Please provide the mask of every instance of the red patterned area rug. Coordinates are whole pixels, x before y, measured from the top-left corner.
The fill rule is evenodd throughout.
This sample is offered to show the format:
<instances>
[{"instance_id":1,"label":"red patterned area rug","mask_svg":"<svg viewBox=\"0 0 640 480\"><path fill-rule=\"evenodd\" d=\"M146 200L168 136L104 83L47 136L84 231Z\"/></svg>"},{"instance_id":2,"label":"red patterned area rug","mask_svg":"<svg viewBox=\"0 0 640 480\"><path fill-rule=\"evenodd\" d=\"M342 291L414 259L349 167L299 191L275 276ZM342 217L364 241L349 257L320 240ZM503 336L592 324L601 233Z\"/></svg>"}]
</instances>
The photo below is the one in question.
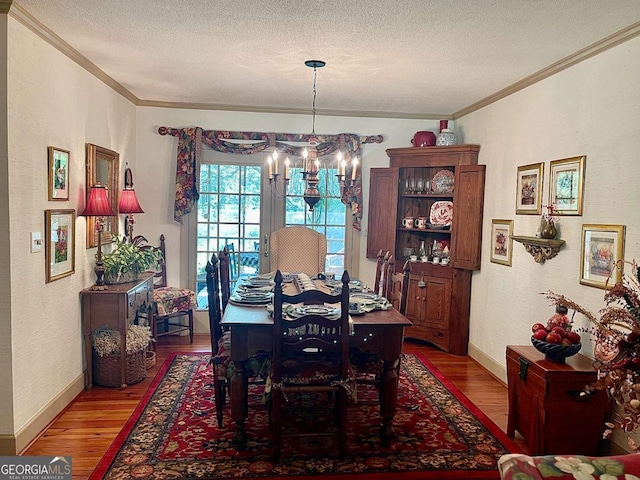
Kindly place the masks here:
<instances>
[{"instance_id":1,"label":"red patterned area rug","mask_svg":"<svg viewBox=\"0 0 640 480\"><path fill-rule=\"evenodd\" d=\"M343 460L338 457L333 437L315 437L285 445L280 463L272 463L267 409L256 386L251 392L247 430L249 442L245 450L237 451L231 443L233 428L229 406L225 407L224 429L217 428L211 368L206 354L176 354L167 360L129 421L96 468L89 480L147 479L151 480L266 479L291 478L297 480L334 476L341 479L373 480L404 479L498 479L496 461L502 454L521 451L494 423L483 414L422 355L403 355L397 409L393 425L398 436L389 448L381 446L379 435L379 409L375 403L350 406L347 453ZM375 393L358 389L358 396L375 398Z\"/></svg>"}]
</instances>

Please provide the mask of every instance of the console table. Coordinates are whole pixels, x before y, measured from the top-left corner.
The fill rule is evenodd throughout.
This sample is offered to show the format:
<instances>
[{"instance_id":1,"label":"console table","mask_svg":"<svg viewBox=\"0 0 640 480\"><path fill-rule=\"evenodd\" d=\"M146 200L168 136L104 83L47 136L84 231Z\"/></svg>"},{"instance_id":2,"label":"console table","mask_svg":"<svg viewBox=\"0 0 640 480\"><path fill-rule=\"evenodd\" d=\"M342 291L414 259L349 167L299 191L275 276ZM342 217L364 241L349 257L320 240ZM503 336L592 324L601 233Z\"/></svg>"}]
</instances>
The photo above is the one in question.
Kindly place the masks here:
<instances>
[{"instance_id":1,"label":"console table","mask_svg":"<svg viewBox=\"0 0 640 480\"><path fill-rule=\"evenodd\" d=\"M126 387L126 352L126 335L128 326L134 322L138 313L142 311L146 313L150 306L153 287L153 273L143 273L138 281L115 285L109 285L106 290L99 290L85 289L80 292L82 303L82 317L86 367L85 378L85 387L89 390L92 386L93 369L92 360L92 344L91 333L97 328L103 326L109 326L119 331L121 339L121 353L120 357L121 377L121 387Z\"/></svg>"}]
</instances>

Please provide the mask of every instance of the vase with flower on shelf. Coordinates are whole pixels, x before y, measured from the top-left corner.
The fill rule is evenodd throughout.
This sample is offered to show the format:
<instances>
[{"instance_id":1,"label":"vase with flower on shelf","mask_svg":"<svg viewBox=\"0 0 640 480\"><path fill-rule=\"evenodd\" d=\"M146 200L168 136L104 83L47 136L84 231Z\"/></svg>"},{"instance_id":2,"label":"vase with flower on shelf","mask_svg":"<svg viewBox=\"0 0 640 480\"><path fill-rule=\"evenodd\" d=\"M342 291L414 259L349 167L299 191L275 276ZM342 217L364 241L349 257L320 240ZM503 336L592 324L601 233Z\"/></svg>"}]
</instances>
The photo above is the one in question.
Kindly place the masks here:
<instances>
[{"instance_id":1,"label":"vase with flower on shelf","mask_svg":"<svg viewBox=\"0 0 640 480\"><path fill-rule=\"evenodd\" d=\"M540 237L544 239L555 239L557 235L557 229L555 225L554 221L545 219L544 218L541 220L540 231Z\"/></svg>"},{"instance_id":2,"label":"vase with flower on shelf","mask_svg":"<svg viewBox=\"0 0 640 480\"><path fill-rule=\"evenodd\" d=\"M546 205L542 207L548 211L542 215L540 226L540 238L547 239L555 239L557 235L557 217L554 217L553 215L556 209L555 205Z\"/></svg>"}]
</instances>

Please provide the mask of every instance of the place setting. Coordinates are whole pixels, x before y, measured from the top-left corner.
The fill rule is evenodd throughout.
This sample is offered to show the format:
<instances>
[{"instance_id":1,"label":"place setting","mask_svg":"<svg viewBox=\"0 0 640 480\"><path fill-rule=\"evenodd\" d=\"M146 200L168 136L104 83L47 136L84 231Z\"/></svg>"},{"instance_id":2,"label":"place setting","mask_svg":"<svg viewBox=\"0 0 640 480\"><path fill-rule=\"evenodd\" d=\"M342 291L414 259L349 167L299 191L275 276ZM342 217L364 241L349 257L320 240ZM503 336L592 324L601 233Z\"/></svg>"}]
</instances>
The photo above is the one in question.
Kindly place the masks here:
<instances>
[{"instance_id":1,"label":"place setting","mask_svg":"<svg viewBox=\"0 0 640 480\"><path fill-rule=\"evenodd\" d=\"M241 289L239 286L234 293L230 296L229 301L232 303L240 305L260 305L260 306L271 303L273 297L273 293L270 287L268 291L262 290Z\"/></svg>"},{"instance_id":2,"label":"place setting","mask_svg":"<svg viewBox=\"0 0 640 480\"><path fill-rule=\"evenodd\" d=\"M349 304L349 311L350 315L360 315L377 310L386 310L391 307L391 305L386 298L372 292L350 293Z\"/></svg>"}]
</instances>

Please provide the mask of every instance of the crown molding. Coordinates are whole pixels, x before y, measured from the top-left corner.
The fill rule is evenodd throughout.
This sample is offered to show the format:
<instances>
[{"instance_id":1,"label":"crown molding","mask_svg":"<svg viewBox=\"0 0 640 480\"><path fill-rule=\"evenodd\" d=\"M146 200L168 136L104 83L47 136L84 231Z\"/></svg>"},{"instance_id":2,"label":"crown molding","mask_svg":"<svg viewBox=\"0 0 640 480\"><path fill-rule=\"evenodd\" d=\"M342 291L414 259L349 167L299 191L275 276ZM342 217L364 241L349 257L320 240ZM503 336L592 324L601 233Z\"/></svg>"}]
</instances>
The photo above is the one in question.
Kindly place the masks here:
<instances>
[{"instance_id":1,"label":"crown molding","mask_svg":"<svg viewBox=\"0 0 640 480\"><path fill-rule=\"evenodd\" d=\"M67 43L50 29L44 25L18 4L13 3L8 14L52 46L82 67L90 73L134 104L138 104L138 98L94 64ZM0 0L0 2L7 2L11 3L10 0ZM1 9L2 3L0 3Z\"/></svg>"},{"instance_id":2,"label":"crown molding","mask_svg":"<svg viewBox=\"0 0 640 480\"><path fill-rule=\"evenodd\" d=\"M640 22L636 23L577 52L560 60L529 76L457 112L452 115L453 119L459 118L469 114L515 93L556 74L579 63L640 35Z\"/></svg>"},{"instance_id":3,"label":"crown molding","mask_svg":"<svg viewBox=\"0 0 640 480\"><path fill-rule=\"evenodd\" d=\"M301 114L306 115L310 114L310 109L304 108L268 107L260 106L238 105L207 103L174 102L150 100L139 100L137 105L149 107L206 110L231 111L260 113L283 114ZM390 112L372 111L353 111L322 109L316 111L317 115L327 116L381 118L418 119L436 120L445 119L450 119L450 115L444 114L422 113Z\"/></svg>"},{"instance_id":4,"label":"crown molding","mask_svg":"<svg viewBox=\"0 0 640 480\"><path fill-rule=\"evenodd\" d=\"M11 8L13 1L14 0L0 0L0 14L5 14L9 12Z\"/></svg>"},{"instance_id":5,"label":"crown molding","mask_svg":"<svg viewBox=\"0 0 640 480\"><path fill-rule=\"evenodd\" d=\"M184 109L230 111L264 113L299 114L310 114L308 109L201 103L173 102L140 99L90 61L12 0L0 0L0 13L7 13L34 33L121 95L137 106ZM577 64L640 35L640 21L546 67L531 75L471 105L452 114L364 111L318 110L316 114L328 116L379 118L417 119L424 120L455 119L465 116L511 95Z\"/></svg>"}]
</instances>

